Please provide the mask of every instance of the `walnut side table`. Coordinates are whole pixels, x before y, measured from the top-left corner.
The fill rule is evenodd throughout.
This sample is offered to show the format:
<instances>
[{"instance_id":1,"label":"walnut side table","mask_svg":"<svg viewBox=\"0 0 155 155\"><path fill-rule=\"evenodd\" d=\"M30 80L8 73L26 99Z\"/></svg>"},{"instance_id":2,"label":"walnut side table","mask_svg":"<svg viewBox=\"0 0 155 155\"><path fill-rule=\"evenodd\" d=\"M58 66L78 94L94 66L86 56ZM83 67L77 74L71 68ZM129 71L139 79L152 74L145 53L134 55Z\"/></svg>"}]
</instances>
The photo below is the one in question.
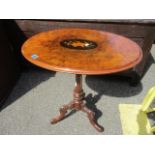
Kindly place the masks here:
<instances>
[{"instance_id":1,"label":"walnut side table","mask_svg":"<svg viewBox=\"0 0 155 155\"><path fill-rule=\"evenodd\" d=\"M22 53L25 58L32 63L43 68L54 71L66 72L75 74L75 87L73 93L73 99L70 103L65 105L60 108L60 115L54 118L50 123L54 124L62 120L69 109L73 109L80 110L87 113L90 122L99 133L104 129L98 124L94 118L94 112L87 107L85 103L85 94L82 88L82 74L89 75L107 74L119 72L133 67L141 61L142 57L142 51L140 47L134 42L122 36L107 32L88 29L82 29L72 28L70 29L61 29L44 32L35 35L29 39L23 44L22 49Z\"/></svg>"}]
</instances>

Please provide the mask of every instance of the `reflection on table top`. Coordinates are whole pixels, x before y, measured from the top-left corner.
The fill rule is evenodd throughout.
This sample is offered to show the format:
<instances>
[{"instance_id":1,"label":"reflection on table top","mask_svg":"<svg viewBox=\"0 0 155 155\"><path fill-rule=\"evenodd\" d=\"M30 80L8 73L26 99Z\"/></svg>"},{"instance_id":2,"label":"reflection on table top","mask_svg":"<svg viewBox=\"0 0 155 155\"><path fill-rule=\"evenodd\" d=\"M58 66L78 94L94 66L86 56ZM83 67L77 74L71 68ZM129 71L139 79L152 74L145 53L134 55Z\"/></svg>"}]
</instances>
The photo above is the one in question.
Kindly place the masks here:
<instances>
[{"instance_id":1,"label":"reflection on table top","mask_svg":"<svg viewBox=\"0 0 155 155\"><path fill-rule=\"evenodd\" d=\"M49 31L40 33L32 37L26 41L22 47L22 53L26 59L34 64L39 66L50 70L66 72L78 74L107 74L122 71L131 68L140 62L142 58L142 51L140 47L134 42L129 39L122 36L107 32L88 29L81 29L73 28L71 29L62 29Z\"/></svg>"}]
</instances>

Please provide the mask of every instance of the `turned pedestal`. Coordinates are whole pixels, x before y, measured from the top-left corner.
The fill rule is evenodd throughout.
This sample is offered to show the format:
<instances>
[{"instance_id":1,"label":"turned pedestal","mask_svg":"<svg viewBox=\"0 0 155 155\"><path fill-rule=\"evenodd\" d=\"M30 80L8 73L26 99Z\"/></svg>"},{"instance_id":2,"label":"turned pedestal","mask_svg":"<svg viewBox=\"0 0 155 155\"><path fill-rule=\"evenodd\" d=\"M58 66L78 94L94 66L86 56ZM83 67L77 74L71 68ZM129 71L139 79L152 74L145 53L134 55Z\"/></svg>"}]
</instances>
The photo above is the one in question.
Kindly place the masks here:
<instances>
[{"instance_id":1,"label":"turned pedestal","mask_svg":"<svg viewBox=\"0 0 155 155\"><path fill-rule=\"evenodd\" d=\"M75 87L73 91L73 100L68 104L64 105L59 109L60 115L54 118L51 122L53 124L54 124L60 121L65 118L65 116L68 110L80 110L87 114L88 118L90 122L97 131L102 132L103 130L103 128L99 125L97 123L95 119L94 118L95 114L92 110L88 109L88 108L85 103L85 94L82 88L82 75L76 74L75 77Z\"/></svg>"}]
</instances>

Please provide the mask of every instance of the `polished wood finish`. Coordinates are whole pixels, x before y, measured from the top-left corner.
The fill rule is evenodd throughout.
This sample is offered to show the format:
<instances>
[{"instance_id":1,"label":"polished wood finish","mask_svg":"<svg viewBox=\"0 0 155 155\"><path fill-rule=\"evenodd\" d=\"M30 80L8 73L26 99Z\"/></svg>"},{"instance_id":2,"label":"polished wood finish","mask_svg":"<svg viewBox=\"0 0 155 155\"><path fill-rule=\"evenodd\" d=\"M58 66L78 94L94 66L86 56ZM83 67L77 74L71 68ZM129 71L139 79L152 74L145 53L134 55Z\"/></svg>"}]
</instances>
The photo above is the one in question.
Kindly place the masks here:
<instances>
[{"instance_id":1,"label":"polished wood finish","mask_svg":"<svg viewBox=\"0 0 155 155\"><path fill-rule=\"evenodd\" d=\"M106 32L87 29L77 29L66 29L44 32L36 35L27 40L22 47L22 53L26 59L35 64L41 67L51 70L73 73L76 74L75 79L75 88L73 92L73 99L70 103L65 105L60 108L60 115L54 118L50 123L54 124L60 121L65 118L67 111L70 109L80 110L86 113L91 123L96 130L100 132L104 130L102 126L98 125L94 117L95 113L89 109L86 105L85 100L85 94L82 88L82 74L105 74L117 72L128 69L134 66L139 63L142 58L142 51L140 47L134 42L124 37L114 34Z\"/></svg>"},{"instance_id":2,"label":"polished wood finish","mask_svg":"<svg viewBox=\"0 0 155 155\"><path fill-rule=\"evenodd\" d=\"M22 47L22 53L26 59L34 64L39 66L50 70L66 72L78 74L103 74L114 73L125 70L131 68L140 62L142 58L142 51L140 47L134 42L122 36L107 32L87 29L77 29L63 29L44 32L36 35L27 40ZM83 50L68 48L61 46L61 42L65 40L69 40L71 39L81 39L91 41L96 43L98 47L91 49ZM79 47L80 46L78 42L77 42L72 45Z\"/></svg>"},{"instance_id":3,"label":"polished wood finish","mask_svg":"<svg viewBox=\"0 0 155 155\"><path fill-rule=\"evenodd\" d=\"M54 124L60 121L65 118L65 116L68 110L73 110L71 109L80 110L87 114L88 118L90 122L97 131L102 132L104 128L97 124L97 123L94 117L95 115L95 113L89 109L88 108L86 105L85 100L85 94L82 88L82 75L76 75L75 80L76 78L75 88L73 92L73 101L72 101L68 104L64 105L59 109L60 113L60 115L54 118L51 122L53 124Z\"/></svg>"},{"instance_id":4,"label":"polished wood finish","mask_svg":"<svg viewBox=\"0 0 155 155\"><path fill-rule=\"evenodd\" d=\"M130 83L132 83L132 85L137 85L140 81L147 71L149 67L154 61L150 53L150 50L155 39L155 20L130 20L94 20L96 19L88 20L87 19L81 20L82 19L74 20L66 20L68 19L62 20L44 20L39 19L35 20L15 20L16 23L19 28L27 38L28 38L34 35L43 31L53 30L57 29L68 28L88 28L98 30L106 31L122 35L129 38L137 43L142 48L143 52L143 57L142 61L131 69L122 72L116 75L126 76L130 78ZM14 40L17 40L16 35L14 35ZM14 30L13 33L15 32Z\"/></svg>"}]
</instances>

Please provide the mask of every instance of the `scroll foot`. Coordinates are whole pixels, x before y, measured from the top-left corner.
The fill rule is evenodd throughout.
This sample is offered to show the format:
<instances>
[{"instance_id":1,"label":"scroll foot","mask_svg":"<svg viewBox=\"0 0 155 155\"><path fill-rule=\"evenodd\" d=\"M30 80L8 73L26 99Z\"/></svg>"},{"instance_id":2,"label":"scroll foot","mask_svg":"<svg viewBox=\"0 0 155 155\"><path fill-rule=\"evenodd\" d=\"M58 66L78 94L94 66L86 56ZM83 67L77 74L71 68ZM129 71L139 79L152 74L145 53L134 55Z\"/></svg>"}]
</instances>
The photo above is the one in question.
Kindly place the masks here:
<instances>
[{"instance_id":1,"label":"scroll foot","mask_svg":"<svg viewBox=\"0 0 155 155\"><path fill-rule=\"evenodd\" d=\"M59 109L60 115L52 119L51 124L54 124L60 121L65 118L65 115L69 109L71 109L73 105L72 102L63 106Z\"/></svg>"},{"instance_id":2,"label":"scroll foot","mask_svg":"<svg viewBox=\"0 0 155 155\"><path fill-rule=\"evenodd\" d=\"M87 115L89 119L89 120L92 125L97 131L102 132L104 131L104 128L97 124L97 123L94 118L94 112L89 109L88 109L85 105L82 109L83 112L87 113Z\"/></svg>"}]
</instances>

